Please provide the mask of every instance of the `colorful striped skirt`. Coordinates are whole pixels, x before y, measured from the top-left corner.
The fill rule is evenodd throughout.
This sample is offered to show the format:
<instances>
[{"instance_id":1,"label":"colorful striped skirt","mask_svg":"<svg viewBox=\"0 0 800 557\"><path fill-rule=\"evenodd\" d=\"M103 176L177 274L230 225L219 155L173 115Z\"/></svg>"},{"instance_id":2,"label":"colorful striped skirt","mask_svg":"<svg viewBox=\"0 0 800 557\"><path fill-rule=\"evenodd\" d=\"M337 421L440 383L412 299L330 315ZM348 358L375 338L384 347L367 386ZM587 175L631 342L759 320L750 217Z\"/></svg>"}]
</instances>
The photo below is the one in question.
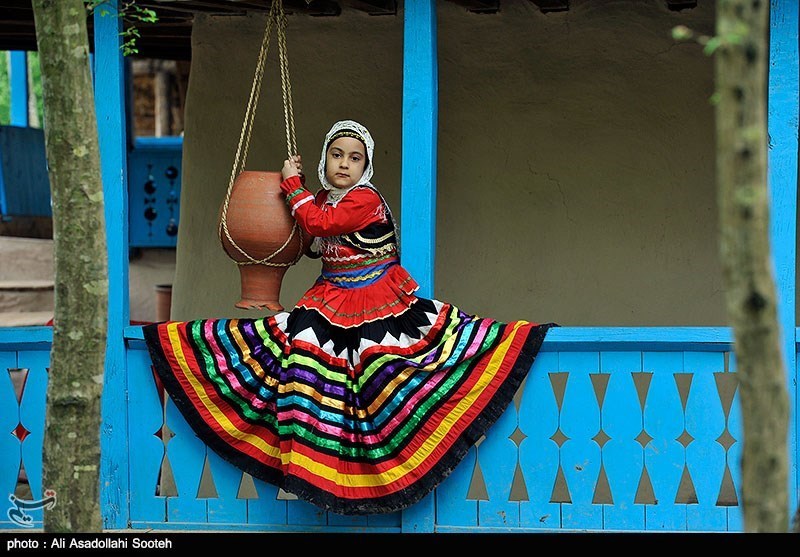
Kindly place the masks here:
<instances>
[{"instance_id":1,"label":"colorful striped skirt","mask_svg":"<svg viewBox=\"0 0 800 557\"><path fill-rule=\"evenodd\" d=\"M414 504L442 482L508 406L533 364L550 324L541 325L520 321L505 323L466 314L453 305L419 297L405 313L347 328L331 325L318 311L301 307L264 318L212 319L160 323L144 326L144 335L156 372L171 398L202 441L241 470L329 511L341 514L366 514L395 512Z\"/></svg>"}]
</instances>

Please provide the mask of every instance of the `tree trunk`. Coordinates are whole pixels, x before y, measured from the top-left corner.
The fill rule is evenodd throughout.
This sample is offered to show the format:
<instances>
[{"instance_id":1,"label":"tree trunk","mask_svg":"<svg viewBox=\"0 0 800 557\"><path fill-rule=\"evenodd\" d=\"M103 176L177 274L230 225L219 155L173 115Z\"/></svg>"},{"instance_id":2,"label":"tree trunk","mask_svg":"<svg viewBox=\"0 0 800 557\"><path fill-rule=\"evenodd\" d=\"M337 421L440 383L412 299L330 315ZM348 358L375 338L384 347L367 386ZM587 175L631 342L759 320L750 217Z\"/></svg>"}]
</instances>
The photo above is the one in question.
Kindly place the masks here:
<instances>
[{"instance_id":1,"label":"tree trunk","mask_svg":"<svg viewBox=\"0 0 800 557\"><path fill-rule=\"evenodd\" d=\"M786 377L781 350L769 236L766 111L769 2L748 0L717 0L717 39L720 45L715 52L716 94L717 172L721 235L721 254L728 316L733 328L743 422L742 503L746 532L789 532L787 442L789 406Z\"/></svg>"},{"instance_id":2,"label":"tree trunk","mask_svg":"<svg viewBox=\"0 0 800 557\"><path fill-rule=\"evenodd\" d=\"M53 207L55 279L55 315L47 400L43 456L43 488L56 491L56 506L44 512L44 531L49 532L102 532L99 495L100 435L101 416L100 405L104 374L107 316L107 259L103 195L93 88L90 72L86 9L83 0L32 0L43 86L44 128Z\"/></svg>"}]
</instances>

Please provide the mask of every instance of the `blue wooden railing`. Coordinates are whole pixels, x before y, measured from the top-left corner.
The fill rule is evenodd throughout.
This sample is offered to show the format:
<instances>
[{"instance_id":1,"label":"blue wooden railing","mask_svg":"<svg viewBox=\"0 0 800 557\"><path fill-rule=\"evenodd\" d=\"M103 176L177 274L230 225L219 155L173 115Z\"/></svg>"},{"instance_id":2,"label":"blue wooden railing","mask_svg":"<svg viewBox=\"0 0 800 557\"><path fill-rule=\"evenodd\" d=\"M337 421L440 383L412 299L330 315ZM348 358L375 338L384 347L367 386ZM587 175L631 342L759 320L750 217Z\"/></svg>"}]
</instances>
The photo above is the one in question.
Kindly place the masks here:
<instances>
[{"instance_id":1,"label":"blue wooden railing","mask_svg":"<svg viewBox=\"0 0 800 557\"><path fill-rule=\"evenodd\" d=\"M731 332L724 328L563 328L551 330L527 380L511 406L445 482L420 503L400 513L352 517L330 514L243 474L208 450L194 435L170 400L156 387L139 326L125 328L128 389L125 405L129 427L123 455L104 454L103 459L129 463L129 490L101 478L107 498L127 503L127 508L103 508L104 515L123 514L129 529L262 531L459 532L600 531L738 532L743 530L740 489L741 420ZM0 437L0 492L14 494L20 466L25 466L32 498L42 498L41 453L44 430L45 395L52 331L46 327L0 329L0 431L11 433ZM17 397L12 379L25 374L24 388ZM17 527L0 512L0 529ZM35 524L41 527L42 511L31 511Z\"/></svg>"},{"instance_id":2,"label":"blue wooden railing","mask_svg":"<svg viewBox=\"0 0 800 557\"><path fill-rule=\"evenodd\" d=\"M184 530L478 532L573 531L742 531L740 486L741 425L730 331L722 328L558 329L551 332L517 400L434 494L399 514L359 517L332 515L243 476L200 444L170 402L155 387L139 327L128 327L128 173L123 62L119 49L121 18L95 17L96 95L108 229L109 295L109 329L101 443L101 501L106 526L115 528ZM793 411L790 435L790 504L797 503L797 332L795 328L798 86L797 2L776 0L771 3L769 98L771 235L779 296L779 322L786 333L783 346ZM402 215L428 215L403 241L417 266L409 270L421 283L423 296L433 291L437 97L434 2L411 3L404 16L404 48L403 130L404 157L402 183ZM23 465L32 498L42 498L42 448L51 329L41 327L0 330L0 432L0 476L0 491L15 494ZM18 527L1 513L0 528ZM41 511L33 511L33 525L41 527Z\"/></svg>"}]
</instances>

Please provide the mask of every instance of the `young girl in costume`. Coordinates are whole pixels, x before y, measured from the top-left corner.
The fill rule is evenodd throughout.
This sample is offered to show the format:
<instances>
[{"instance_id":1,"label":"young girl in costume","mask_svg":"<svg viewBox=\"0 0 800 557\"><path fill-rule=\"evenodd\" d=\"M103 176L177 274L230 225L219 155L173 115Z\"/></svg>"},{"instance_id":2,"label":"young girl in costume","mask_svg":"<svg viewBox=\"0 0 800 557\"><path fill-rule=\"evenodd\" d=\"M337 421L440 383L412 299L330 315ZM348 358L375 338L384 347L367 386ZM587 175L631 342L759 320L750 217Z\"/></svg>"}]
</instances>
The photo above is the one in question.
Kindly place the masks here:
<instances>
[{"instance_id":1,"label":"young girl in costume","mask_svg":"<svg viewBox=\"0 0 800 557\"><path fill-rule=\"evenodd\" d=\"M369 131L357 122L346 120L335 123L324 139L318 173L322 188L314 195L304 186L299 155L284 161L282 189L294 218L314 240L310 249L323 260L321 275L292 310L261 318L215 319L160 323L144 327L144 335L160 380L201 440L243 471L330 511L344 515L396 512L420 500L443 480L506 409L530 369L551 324L538 325L522 321L504 323L467 314L451 304L414 295L419 285L400 264L397 227L388 205L370 180L373 174L374 143Z\"/></svg>"}]
</instances>

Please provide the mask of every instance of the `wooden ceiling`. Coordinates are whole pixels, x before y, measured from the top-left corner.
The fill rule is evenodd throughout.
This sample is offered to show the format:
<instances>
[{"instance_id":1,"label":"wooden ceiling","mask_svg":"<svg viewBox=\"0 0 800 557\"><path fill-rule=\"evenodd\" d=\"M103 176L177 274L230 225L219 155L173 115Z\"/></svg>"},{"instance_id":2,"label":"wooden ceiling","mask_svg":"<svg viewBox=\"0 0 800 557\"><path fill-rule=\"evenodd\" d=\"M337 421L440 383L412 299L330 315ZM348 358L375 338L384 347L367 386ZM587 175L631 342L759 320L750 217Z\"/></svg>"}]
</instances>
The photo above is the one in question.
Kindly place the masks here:
<instances>
[{"instance_id":1,"label":"wooden ceiling","mask_svg":"<svg viewBox=\"0 0 800 557\"><path fill-rule=\"evenodd\" d=\"M138 54L133 57L175 60L187 60L191 58L190 36L193 19L196 14L228 15L240 15L269 11L271 0L135 0L137 6L154 9L159 20L155 23L139 23L135 26L142 36L137 42ZM31 0L3 0L0 6L0 50L37 50ZM393 16L397 14L398 0L283 0L284 9L287 14L299 13L319 17L336 17L346 10L358 10L374 16ZM494 13L500 9L500 0L447 0L476 13ZM534 4L543 12L568 11L570 0L527 0ZM675 10L694 7L697 0L663 0L668 8ZM90 38L92 33L92 18L88 19Z\"/></svg>"}]
</instances>

